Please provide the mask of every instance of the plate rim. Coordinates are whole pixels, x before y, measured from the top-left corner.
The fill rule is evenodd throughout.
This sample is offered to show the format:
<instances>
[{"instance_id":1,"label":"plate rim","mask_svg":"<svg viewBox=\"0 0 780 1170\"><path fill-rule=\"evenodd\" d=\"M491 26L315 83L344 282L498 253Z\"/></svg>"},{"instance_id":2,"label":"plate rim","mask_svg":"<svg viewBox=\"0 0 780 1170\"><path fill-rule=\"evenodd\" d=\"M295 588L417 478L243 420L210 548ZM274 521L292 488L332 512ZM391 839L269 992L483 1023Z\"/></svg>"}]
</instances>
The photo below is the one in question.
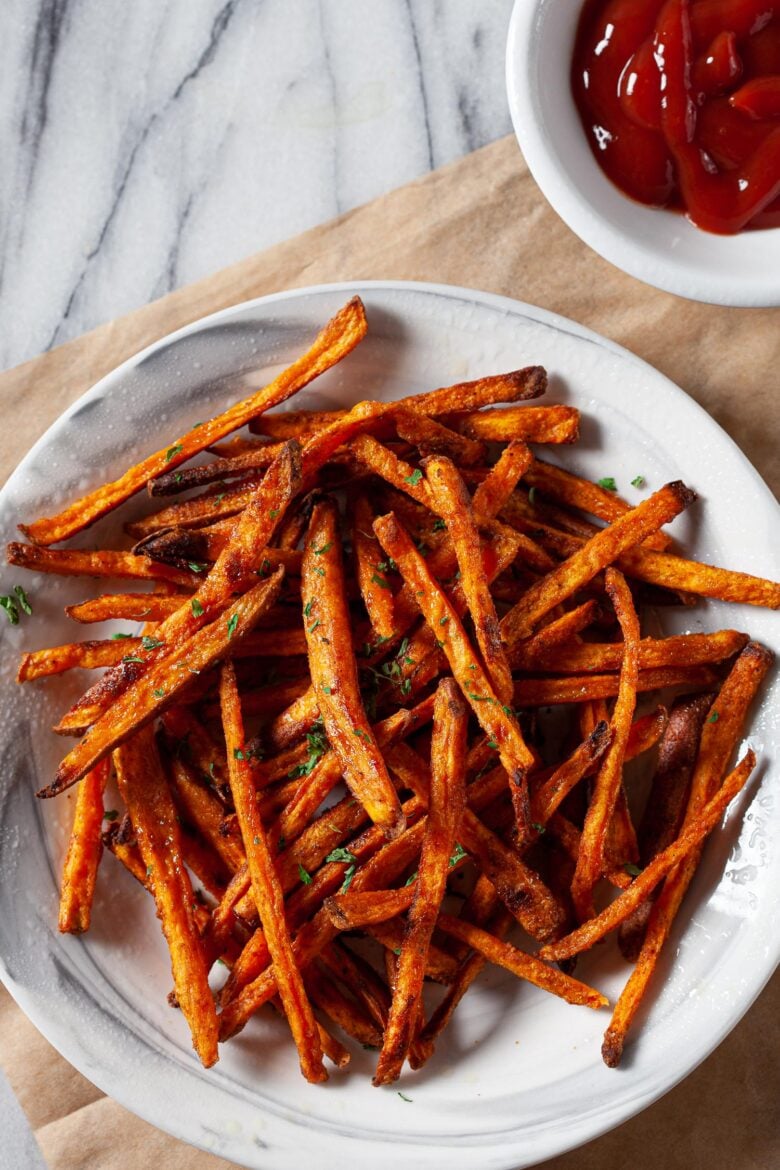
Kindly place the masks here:
<instances>
[{"instance_id":1,"label":"plate rim","mask_svg":"<svg viewBox=\"0 0 780 1170\"><path fill-rule=\"evenodd\" d=\"M57 417L23 457L0 490L0 500L13 482L24 475L27 465L83 405L94 397L111 391L111 384L156 351L181 338L253 308L325 294L373 292L418 292L437 298L453 298L541 323L579 339L588 340L650 373L654 379L661 379L672 396L694 412L699 424L729 447L765 503L780 522L780 503L740 447L700 404L663 373L625 347L561 314L503 295L440 282L363 280L325 283L286 290L243 301L203 316L152 342L101 377ZM578 1147L605 1134L653 1104L694 1071L736 1027L768 983L780 961L780 938L776 938L759 976L751 980L732 1013L711 1028L701 1051L670 1079L637 1100L628 1099L619 1107L579 1116L562 1135L550 1127L531 1133L517 1129L479 1136L479 1145L485 1154L489 1143L498 1167L530 1166ZM270 1164L263 1155L256 1162L244 1162L246 1146L234 1150L235 1138L227 1133L220 1134L222 1148L217 1150L192 1135L176 1114L154 1109L147 1095L139 1104L123 1091L126 1081L115 1082L109 1071L106 1079L79 1053L74 1061L62 1042L54 1019L44 1010L41 1002L12 978L0 953L0 979L29 1020L62 1057L112 1099L137 1116L179 1140L242 1165L264 1167ZM387 1146L387 1138L369 1139L362 1132L342 1135L345 1140L369 1150ZM407 1152L430 1147L422 1135L412 1134L407 1140L400 1131L395 1138ZM299 1133L307 1128L304 1113L294 1118L275 1117L280 1125L292 1125ZM441 1134L441 1153L451 1168L453 1148ZM472 1144L461 1141L460 1149L468 1153ZM555 1132L560 1140L550 1141Z\"/></svg>"}]
</instances>

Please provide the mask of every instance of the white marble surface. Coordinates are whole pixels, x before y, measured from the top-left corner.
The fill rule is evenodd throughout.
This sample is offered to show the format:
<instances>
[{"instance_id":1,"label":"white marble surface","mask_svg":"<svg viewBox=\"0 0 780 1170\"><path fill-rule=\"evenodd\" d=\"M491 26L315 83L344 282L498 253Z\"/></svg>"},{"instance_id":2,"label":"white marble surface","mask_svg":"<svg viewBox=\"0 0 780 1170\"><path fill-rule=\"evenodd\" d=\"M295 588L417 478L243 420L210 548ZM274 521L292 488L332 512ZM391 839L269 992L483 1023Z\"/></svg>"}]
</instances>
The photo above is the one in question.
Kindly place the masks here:
<instances>
[{"instance_id":1,"label":"white marble surface","mask_svg":"<svg viewBox=\"0 0 780 1170\"><path fill-rule=\"evenodd\" d=\"M3 0L0 4L0 273L0 368L7 367L246 255L350 209L509 132L502 57L512 0L153 0Z\"/></svg>"}]
</instances>

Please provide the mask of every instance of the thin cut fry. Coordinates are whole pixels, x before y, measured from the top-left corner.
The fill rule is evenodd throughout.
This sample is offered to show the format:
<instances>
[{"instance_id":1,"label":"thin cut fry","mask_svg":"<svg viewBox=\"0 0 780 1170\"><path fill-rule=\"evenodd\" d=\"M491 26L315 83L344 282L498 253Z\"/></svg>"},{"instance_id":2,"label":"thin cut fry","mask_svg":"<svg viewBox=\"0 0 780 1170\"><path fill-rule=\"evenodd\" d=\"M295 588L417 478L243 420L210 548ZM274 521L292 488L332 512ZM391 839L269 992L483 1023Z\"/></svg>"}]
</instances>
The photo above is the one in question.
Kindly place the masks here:
<instances>
[{"instance_id":1,"label":"thin cut fry","mask_svg":"<svg viewBox=\"0 0 780 1170\"><path fill-rule=\"evenodd\" d=\"M389 777L361 699L351 636L350 620L344 593L344 574L336 504L327 499L316 503L312 513L302 567L302 591L312 681L330 744L340 759L345 780L353 794L364 806L370 818L391 837L403 831L404 821L397 795Z\"/></svg>"},{"instance_id":2,"label":"thin cut fry","mask_svg":"<svg viewBox=\"0 0 780 1170\"><path fill-rule=\"evenodd\" d=\"M355 490L349 495L350 526L356 578L374 634L383 640L390 639L395 631L394 601L392 588L387 578L387 572L381 548L373 532L372 526L375 514L371 504L364 492Z\"/></svg>"},{"instance_id":3,"label":"thin cut fry","mask_svg":"<svg viewBox=\"0 0 780 1170\"><path fill-rule=\"evenodd\" d=\"M114 755L119 789L133 823L144 864L151 879L152 890L164 933L169 946L176 999L191 1029L193 1045L205 1067L210 1067L218 1059L216 1010L208 982L208 973L192 908L195 901L190 881L181 855L175 809L167 785L155 744L153 728L147 726L121 746Z\"/></svg>"},{"instance_id":4,"label":"thin cut fry","mask_svg":"<svg viewBox=\"0 0 780 1170\"><path fill-rule=\"evenodd\" d=\"M141 647L141 638L128 638L119 640L96 640L79 643L72 643L31 652L23 654L17 673L17 682L24 682L62 673L74 668L92 669L112 665L134 655L135 651Z\"/></svg>"},{"instance_id":5,"label":"thin cut fry","mask_svg":"<svg viewBox=\"0 0 780 1170\"><path fill-rule=\"evenodd\" d=\"M448 423L470 437L492 442L511 442L517 440L537 443L566 444L576 442L579 437L580 411L575 408L561 405L521 406L493 409L456 415L447 419Z\"/></svg>"},{"instance_id":6,"label":"thin cut fry","mask_svg":"<svg viewBox=\"0 0 780 1170\"><path fill-rule=\"evenodd\" d=\"M419 1013L427 953L446 886L450 861L464 805L467 713L454 680L448 679L439 684L434 709L429 809L414 898L410 910L398 964L389 1017L373 1082L377 1086L397 1080L408 1053Z\"/></svg>"},{"instance_id":7,"label":"thin cut fry","mask_svg":"<svg viewBox=\"0 0 780 1170\"><path fill-rule=\"evenodd\" d=\"M572 703L578 703L612 697L619 692L619 675L615 673L606 675L575 675L558 678L527 678L514 683L514 706L520 709ZM700 689L711 689L717 685L722 674L708 666L658 668L639 671L636 690L640 693L671 687L686 687Z\"/></svg>"},{"instance_id":8,"label":"thin cut fry","mask_svg":"<svg viewBox=\"0 0 780 1170\"><path fill-rule=\"evenodd\" d=\"M709 634L692 634L674 635L667 638L647 638L640 640L638 648L639 664L640 669L653 669L690 666L720 662L738 653L749 641L748 635L730 630L724 630ZM584 643L551 649L534 647L532 639L523 649L516 647L512 662L526 670L565 674L576 674L591 671L620 670L622 649L620 643Z\"/></svg>"},{"instance_id":9,"label":"thin cut fry","mask_svg":"<svg viewBox=\"0 0 780 1170\"><path fill-rule=\"evenodd\" d=\"M89 929L92 904L98 867L103 849L101 833L104 810L103 796L110 769L110 761L106 758L84 777L78 790L73 823L63 870L59 908L58 929L64 933L83 933Z\"/></svg>"},{"instance_id":10,"label":"thin cut fry","mask_svg":"<svg viewBox=\"0 0 780 1170\"><path fill-rule=\"evenodd\" d=\"M483 461L486 453L485 445L455 432L421 413L401 408L392 410L391 415L399 437L415 445L422 454L426 455L434 453L444 455L463 466L473 465Z\"/></svg>"},{"instance_id":11,"label":"thin cut fry","mask_svg":"<svg viewBox=\"0 0 780 1170\"><path fill-rule=\"evenodd\" d=\"M505 448L500 457L485 479L475 489L473 500L474 513L483 520L496 518L513 492L519 479L524 475L532 460L531 452L525 443L520 441L513 441Z\"/></svg>"},{"instance_id":12,"label":"thin cut fry","mask_svg":"<svg viewBox=\"0 0 780 1170\"><path fill-rule=\"evenodd\" d=\"M193 428L178 440L145 459L112 483L104 485L71 505L55 516L38 520L22 529L29 538L40 545L50 545L64 540L87 527L146 486L148 481L161 473L171 471L194 455L284 400L343 359L365 336L367 329L364 307L359 297L353 297L322 330L309 350L289 366L265 387L212 419Z\"/></svg>"},{"instance_id":13,"label":"thin cut fry","mask_svg":"<svg viewBox=\"0 0 780 1170\"><path fill-rule=\"evenodd\" d=\"M223 724L225 733L229 780L243 839L254 898L262 921L265 938L274 963L279 993L298 1052L302 1073L312 1084L324 1081L328 1077L322 1062L321 1042L312 1010L294 957L285 919L283 895L273 863L256 801L250 766L246 758L246 746L240 702L233 663L224 663L221 670L220 691Z\"/></svg>"},{"instance_id":14,"label":"thin cut fry","mask_svg":"<svg viewBox=\"0 0 780 1170\"><path fill-rule=\"evenodd\" d=\"M108 550L93 551L77 549L55 550L14 542L10 542L6 550L8 563L34 571L61 575L154 580L165 581L188 588L194 588L196 580L194 573L162 564L144 556L138 556L131 552Z\"/></svg>"},{"instance_id":15,"label":"thin cut fry","mask_svg":"<svg viewBox=\"0 0 780 1170\"><path fill-rule=\"evenodd\" d=\"M174 613L188 599L178 594L168 596L149 593L137 594L105 594L65 608L65 613L72 619L81 623L92 623L110 620L151 621L160 621Z\"/></svg>"}]
</instances>

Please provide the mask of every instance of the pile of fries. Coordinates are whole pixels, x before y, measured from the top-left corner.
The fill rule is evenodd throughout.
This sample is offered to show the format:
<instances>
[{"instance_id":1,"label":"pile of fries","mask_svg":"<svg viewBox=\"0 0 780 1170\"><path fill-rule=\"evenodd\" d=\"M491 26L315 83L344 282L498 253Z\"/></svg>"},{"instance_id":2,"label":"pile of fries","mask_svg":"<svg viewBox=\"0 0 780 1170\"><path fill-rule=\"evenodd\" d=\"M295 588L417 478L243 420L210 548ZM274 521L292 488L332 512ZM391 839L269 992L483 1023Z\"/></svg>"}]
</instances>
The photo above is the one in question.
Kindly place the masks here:
<instances>
[{"instance_id":1,"label":"pile of fries","mask_svg":"<svg viewBox=\"0 0 780 1170\"><path fill-rule=\"evenodd\" d=\"M170 950L174 1005L182 1010L203 1065L267 1003L286 1016L307 1081L326 1080L325 1058L341 1068L351 1059L344 1037L378 1050L375 1085L423 1065L485 963L495 964L571 1004L608 1007L606 996L573 976L574 959L612 931L634 967L607 1029L602 1056L615 1066L705 842L756 763L752 750L732 766L751 704L771 663L770 652L735 630L657 638L641 636L639 606L686 605L699 596L778 608L780 584L684 559L663 528L697 498L682 482L667 484L631 508L606 480L596 485L541 459L528 447L576 442L580 415L568 405L527 405L546 391L545 370L532 367L383 404L363 401L349 411L267 413L348 355L368 331L363 304L355 297L328 323L307 352L267 385L63 510L22 527L30 542L9 545L8 560L33 571L154 582L152 591L102 594L67 609L80 624L120 618L145 623L141 632L25 653L18 675L25 682L78 667L107 668L53 729L76 739L42 798L79 786L61 893L60 930L86 931L103 846L150 892ZM133 545L127 550L53 549L144 489L164 506L125 526ZM657 760L642 811L625 764L653 748ZM124 811L104 810L105 793L114 776ZM217 993L208 981L217 960L230 970ZM184 467L202 451L213 459Z\"/></svg>"}]
</instances>

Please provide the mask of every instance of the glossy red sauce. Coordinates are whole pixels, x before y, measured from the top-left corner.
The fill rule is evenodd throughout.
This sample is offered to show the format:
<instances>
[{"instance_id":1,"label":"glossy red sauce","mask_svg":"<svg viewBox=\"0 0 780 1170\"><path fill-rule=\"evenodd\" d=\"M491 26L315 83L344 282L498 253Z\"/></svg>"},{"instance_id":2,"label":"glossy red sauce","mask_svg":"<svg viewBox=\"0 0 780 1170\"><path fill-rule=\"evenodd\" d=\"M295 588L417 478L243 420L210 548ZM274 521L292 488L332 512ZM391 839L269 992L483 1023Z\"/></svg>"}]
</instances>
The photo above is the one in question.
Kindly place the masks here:
<instances>
[{"instance_id":1,"label":"glossy red sauce","mask_svg":"<svg viewBox=\"0 0 780 1170\"><path fill-rule=\"evenodd\" d=\"M572 66L573 95L595 157L606 174L621 190L641 203L685 211L696 225L711 232L730 234L749 228L780 226L780 0L586 0L580 20Z\"/></svg>"}]
</instances>

